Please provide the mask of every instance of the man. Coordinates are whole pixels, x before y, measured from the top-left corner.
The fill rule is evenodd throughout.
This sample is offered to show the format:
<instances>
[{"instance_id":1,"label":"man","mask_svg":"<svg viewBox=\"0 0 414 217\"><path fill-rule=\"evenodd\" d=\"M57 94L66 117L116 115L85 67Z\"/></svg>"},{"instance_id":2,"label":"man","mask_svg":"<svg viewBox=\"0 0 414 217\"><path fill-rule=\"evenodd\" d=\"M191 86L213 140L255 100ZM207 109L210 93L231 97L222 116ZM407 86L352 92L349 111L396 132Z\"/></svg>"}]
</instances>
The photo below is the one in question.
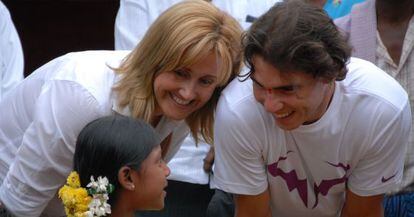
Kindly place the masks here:
<instances>
[{"instance_id":1,"label":"man","mask_svg":"<svg viewBox=\"0 0 414 217\"><path fill-rule=\"evenodd\" d=\"M223 92L216 112L215 135L216 154L215 171L215 181L219 188L235 194L236 217L303 216L383 216L382 205L383 194L392 189L400 182L403 171L403 160L411 124L410 106L406 92L395 80L369 62L358 59L349 59L350 51L344 39L326 14L321 9L301 1L290 0L276 5L257 20L246 34L244 40L245 59L250 69L243 82L236 79Z\"/></svg>"},{"instance_id":2,"label":"man","mask_svg":"<svg viewBox=\"0 0 414 217\"><path fill-rule=\"evenodd\" d=\"M410 0L393 1L389 0L369 0L364 3L356 5L352 10L351 14L335 21L338 27L346 33L349 42L353 48L353 56L367 60L373 63L395 78L405 89L410 97L410 103L413 107L414 81L413 73L414 69L414 1ZM403 181L391 195L387 196L384 204L386 216L402 216L404 212L414 214L414 133L412 128L410 133L408 149L407 149L404 168Z\"/></svg>"}]
</instances>

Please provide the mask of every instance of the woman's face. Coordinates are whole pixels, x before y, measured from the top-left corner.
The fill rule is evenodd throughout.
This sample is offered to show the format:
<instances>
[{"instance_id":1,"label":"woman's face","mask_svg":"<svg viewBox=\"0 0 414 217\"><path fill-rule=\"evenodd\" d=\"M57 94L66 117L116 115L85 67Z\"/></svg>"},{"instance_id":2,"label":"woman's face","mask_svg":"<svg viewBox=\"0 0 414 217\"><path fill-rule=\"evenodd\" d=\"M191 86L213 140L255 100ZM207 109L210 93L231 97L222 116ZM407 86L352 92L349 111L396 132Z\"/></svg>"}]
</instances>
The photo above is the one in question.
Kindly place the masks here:
<instances>
[{"instance_id":1,"label":"woman's face","mask_svg":"<svg viewBox=\"0 0 414 217\"><path fill-rule=\"evenodd\" d=\"M154 90L157 103L155 114L158 115L163 115L174 120L180 120L184 119L192 113L202 107L211 97L218 83L218 78L217 74L220 66L217 57L214 53L210 53L209 55L189 67L178 68L172 71L161 72L155 77L154 84Z\"/></svg>"},{"instance_id":2,"label":"woman's face","mask_svg":"<svg viewBox=\"0 0 414 217\"><path fill-rule=\"evenodd\" d=\"M166 164L163 160L161 156L161 149L159 145L158 147L154 148L150 154L142 163L140 169L138 173L138 182L135 186L136 192L138 198L134 201L137 210L161 210L164 206L164 201L166 194L164 190L167 185L167 177L170 173L170 170Z\"/></svg>"}]
</instances>

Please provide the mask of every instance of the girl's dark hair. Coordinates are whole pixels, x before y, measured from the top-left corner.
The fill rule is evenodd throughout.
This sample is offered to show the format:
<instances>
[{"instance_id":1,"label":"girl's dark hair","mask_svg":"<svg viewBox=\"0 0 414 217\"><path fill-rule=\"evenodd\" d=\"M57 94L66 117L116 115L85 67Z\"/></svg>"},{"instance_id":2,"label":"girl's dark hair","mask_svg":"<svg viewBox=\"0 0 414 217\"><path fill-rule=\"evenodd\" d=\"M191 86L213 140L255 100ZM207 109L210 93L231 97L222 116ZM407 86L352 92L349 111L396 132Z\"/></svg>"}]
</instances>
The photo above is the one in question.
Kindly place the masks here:
<instances>
[{"instance_id":1,"label":"girl's dark hair","mask_svg":"<svg viewBox=\"0 0 414 217\"><path fill-rule=\"evenodd\" d=\"M118 189L120 189L120 184L118 181L118 172L121 167L128 166L138 171L142 162L146 159L153 149L160 144L160 140L153 128L142 120L138 120L128 117L118 115L103 117L95 120L86 125L80 133L77 140L74 158L74 170L78 172L80 177L81 186L84 187L90 182L90 177L94 175L95 181L98 176L107 177L110 183L115 186L115 191L109 195L109 204L113 205L116 201Z\"/></svg>"},{"instance_id":2,"label":"girl's dark hair","mask_svg":"<svg viewBox=\"0 0 414 217\"><path fill-rule=\"evenodd\" d=\"M252 60L254 55L260 56L267 62L282 72L287 72L297 70L313 75L315 77L324 78L328 80L343 80L347 72L346 65L349 59L351 50L345 39L337 29L333 22L323 10L302 0L286 0L283 2L277 3L254 23L249 30L243 37L243 42L245 61L247 65L250 69L250 73L242 75L242 77L249 77L255 70Z\"/></svg>"}]
</instances>

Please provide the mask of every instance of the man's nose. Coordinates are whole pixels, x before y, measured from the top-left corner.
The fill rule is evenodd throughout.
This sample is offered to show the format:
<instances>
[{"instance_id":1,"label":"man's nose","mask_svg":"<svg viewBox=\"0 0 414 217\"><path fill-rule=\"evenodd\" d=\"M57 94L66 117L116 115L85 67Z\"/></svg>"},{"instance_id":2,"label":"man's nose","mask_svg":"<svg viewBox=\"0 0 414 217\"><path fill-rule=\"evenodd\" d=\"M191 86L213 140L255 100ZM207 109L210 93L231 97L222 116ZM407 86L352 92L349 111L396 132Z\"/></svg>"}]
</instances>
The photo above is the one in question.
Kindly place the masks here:
<instances>
[{"instance_id":1,"label":"man's nose","mask_svg":"<svg viewBox=\"0 0 414 217\"><path fill-rule=\"evenodd\" d=\"M265 96L264 100L264 104L263 104L266 110L267 111L273 113L274 113L282 109L283 107L283 103L280 97L271 90L267 90Z\"/></svg>"}]
</instances>

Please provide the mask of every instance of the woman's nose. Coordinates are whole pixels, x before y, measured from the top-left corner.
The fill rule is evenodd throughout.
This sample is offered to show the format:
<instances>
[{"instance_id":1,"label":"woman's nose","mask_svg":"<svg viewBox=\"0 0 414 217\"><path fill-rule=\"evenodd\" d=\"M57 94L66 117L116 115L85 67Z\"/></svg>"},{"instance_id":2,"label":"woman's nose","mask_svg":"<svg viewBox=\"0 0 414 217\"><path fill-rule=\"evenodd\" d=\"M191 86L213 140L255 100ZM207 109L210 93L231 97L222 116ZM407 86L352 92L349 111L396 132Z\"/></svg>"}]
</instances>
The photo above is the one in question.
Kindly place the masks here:
<instances>
[{"instance_id":1,"label":"woman's nose","mask_svg":"<svg viewBox=\"0 0 414 217\"><path fill-rule=\"evenodd\" d=\"M191 82L187 82L183 84L182 85L179 91L180 97L181 97L185 100L191 100L195 98L196 94L196 86Z\"/></svg>"}]
</instances>

